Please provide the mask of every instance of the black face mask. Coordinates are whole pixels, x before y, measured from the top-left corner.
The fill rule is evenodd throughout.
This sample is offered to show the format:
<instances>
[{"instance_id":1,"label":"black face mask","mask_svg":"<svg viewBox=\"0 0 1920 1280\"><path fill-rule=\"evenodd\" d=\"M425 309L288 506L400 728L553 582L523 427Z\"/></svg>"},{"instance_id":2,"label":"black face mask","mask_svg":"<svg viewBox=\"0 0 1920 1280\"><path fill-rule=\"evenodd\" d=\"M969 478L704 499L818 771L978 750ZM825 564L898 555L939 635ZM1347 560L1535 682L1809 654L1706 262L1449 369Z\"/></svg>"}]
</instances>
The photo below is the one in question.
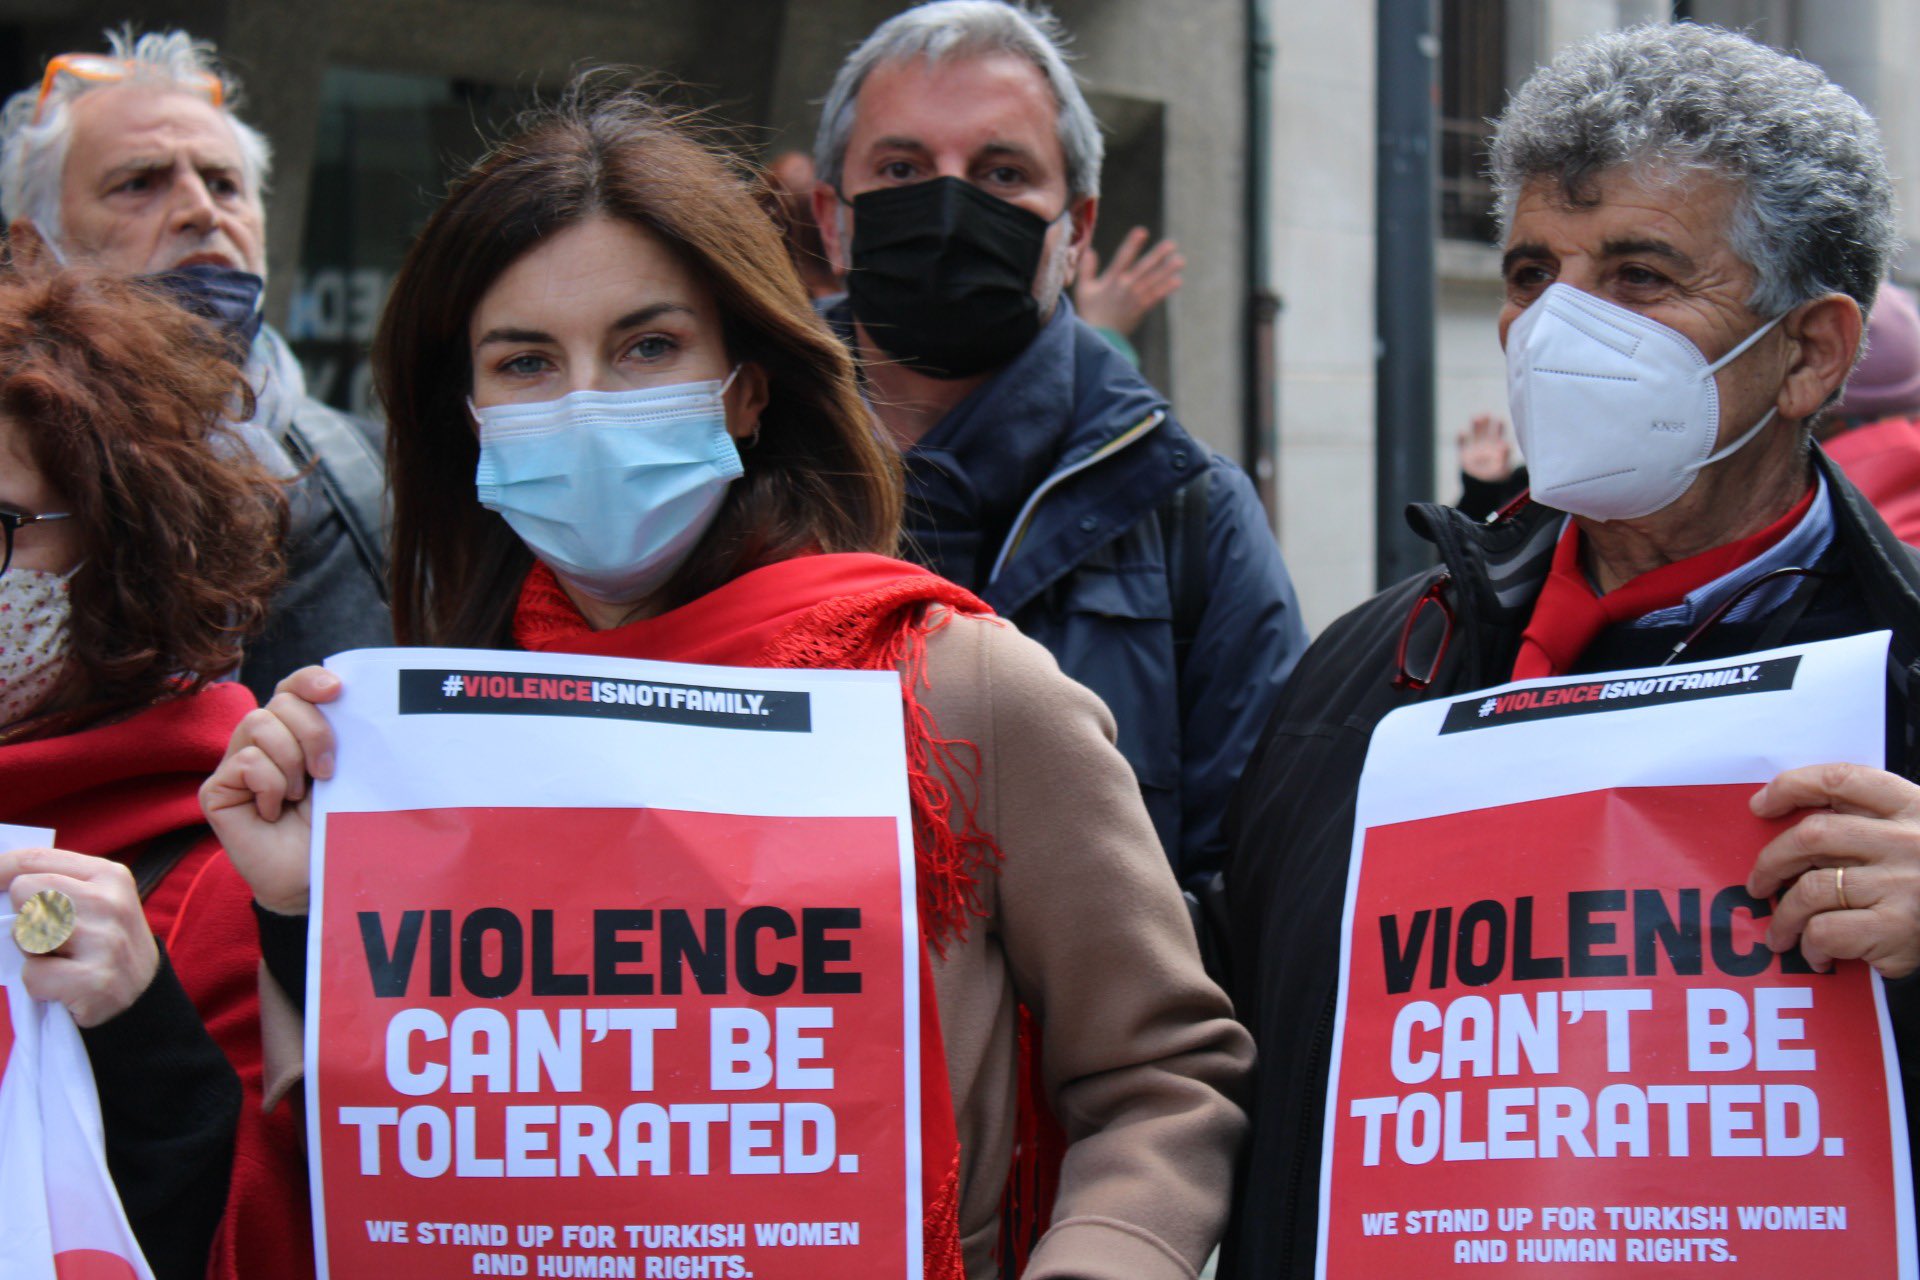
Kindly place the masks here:
<instances>
[{"instance_id":1,"label":"black face mask","mask_svg":"<svg viewBox=\"0 0 1920 1280\"><path fill-rule=\"evenodd\" d=\"M1033 289L1050 223L1037 215L984 192L961 179L944 177L866 192L853 199L852 268L846 280L852 315L882 349L911 368L936 377L965 378L1007 363L1033 340L1044 322Z\"/></svg>"},{"instance_id":2,"label":"black face mask","mask_svg":"<svg viewBox=\"0 0 1920 1280\"><path fill-rule=\"evenodd\" d=\"M211 264L196 264L145 277L178 305L213 324L232 343L234 358L243 360L262 324L263 278L250 272Z\"/></svg>"}]
</instances>

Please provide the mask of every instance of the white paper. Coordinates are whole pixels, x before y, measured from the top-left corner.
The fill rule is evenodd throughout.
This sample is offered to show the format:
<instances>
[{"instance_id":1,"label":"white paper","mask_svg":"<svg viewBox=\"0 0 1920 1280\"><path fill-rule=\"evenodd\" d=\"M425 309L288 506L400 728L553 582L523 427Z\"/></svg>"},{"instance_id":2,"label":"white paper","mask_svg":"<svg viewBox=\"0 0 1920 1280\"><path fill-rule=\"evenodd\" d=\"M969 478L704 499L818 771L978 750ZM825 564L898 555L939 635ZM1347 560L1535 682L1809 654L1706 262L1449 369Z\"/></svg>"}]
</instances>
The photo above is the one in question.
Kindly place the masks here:
<instances>
[{"instance_id":1,"label":"white paper","mask_svg":"<svg viewBox=\"0 0 1920 1280\"><path fill-rule=\"evenodd\" d=\"M135 1240L106 1165L103 1124L92 1069L78 1029L65 1006L30 999L22 982L23 954L11 936L13 912L0 913L0 986L12 1032L12 1047L0 1066L0 1273L10 1280L55 1280L55 1254L93 1249L124 1258L142 1280L153 1279ZM0 851L54 846L54 830L0 823Z\"/></svg>"},{"instance_id":2,"label":"white paper","mask_svg":"<svg viewBox=\"0 0 1920 1280\"><path fill-rule=\"evenodd\" d=\"M1383 718L1372 735L1359 789L1342 928L1341 976L1327 1094L1320 1190L1319 1273L1327 1276L1335 1169L1353 1171L1357 1157L1349 1144L1335 1162L1335 1135L1355 1128L1341 1086L1355 967L1355 938L1371 935L1383 884L1399 883L1396 870L1376 873L1364 919L1355 923L1369 832L1378 828L1618 789L1765 783L1787 769L1836 762L1884 768L1888 632L1879 632L1725 659L1629 671L1523 681L1404 707ZM1871 973L1894 1154L1887 1176L1895 1188L1900 1275L1912 1277L1915 1244L1904 1101L1882 983ZM1435 1203L1480 1204L1474 1165L1434 1166ZM1402 1008L1419 993L1383 997L1369 985L1367 1033L1355 1037L1357 1075L1366 1076L1381 1003ZM1622 1188L1635 1175L1621 1161L1578 1163L1615 1204L1636 1203ZM1466 999L1457 972L1448 985L1435 978L1433 1000ZM1497 881L1476 879L1461 895L1500 897ZM1355 1227L1342 1217L1337 1245L1353 1256ZM1818 1199L1814 1185L1780 1191L1780 1196ZM1595 1267L1593 1274L1638 1274L1633 1265ZM1781 1166L1789 1182L1809 1176L1802 1166ZM1524 1258L1469 1259L1530 1265ZM1542 986L1583 986L1572 978ZM1567 1190L1557 1186L1537 1193L1546 1198Z\"/></svg>"},{"instance_id":3,"label":"white paper","mask_svg":"<svg viewBox=\"0 0 1920 1280\"><path fill-rule=\"evenodd\" d=\"M54 843L56 833L51 829L0 823L0 852L9 852L24 848L51 847Z\"/></svg>"},{"instance_id":4,"label":"white paper","mask_svg":"<svg viewBox=\"0 0 1920 1280\"><path fill-rule=\"evenodd\" d=\"M315 787L307 1034L308 1108L315 1230L322 1276L328 1275L326 1181L320 1165L323 1100L313 1082L327 1019L310 1015L319 1007L327 828L334 815L463 808L658 809L727 815L888 819L899 833L900 915L910 929L917 915L899 676L893 672L744 669L538 653L425 649L358 650L334 656L325 664L342 679L343 695L322 708L337 741L337 775ZM589 700L637 716L643 699L668 719L602 718L604 714L517 714L459 711L477 681L500 675L556 677L595 683ZM918 934L903 956L906 1109L900 1119L909 1179L905 1225L910 1276L919 1275L921 1238L918 1003ZM719 726L674 722L685 698L716 696ZM804 706L806 731L762 731L756 726L781 720L794 706ZM444 701L403 713L403 688Z\"/></svg>"},{"instance_id":5,"label":"white paper","mask_svg":"<svg viewBox=\"0 0 1920 1280\"><path fill-rule=\"evenodd\" d=\"M1362 827L1612 787L1750 782L1762 784L1786 769L1831 761L1883 766L1884 686L1854 679L1863 663L1883 673L1889 633L1875 632L1807 646L1791 647L1727 659L1583 676L1521 681L1401 708L1383 719L1373 733L1358 795L1357 822ZM1797 659L1793 688L1723 697L1709 696L1600 714L1570 714L1449 734L1439 732L1456 705L1474 702L1474 709L1518 691L1668 680L1744 669ZM1783 705L1806 710L1794 715L1792 732L1777 731Z\"/></svg>"}]
</instances>

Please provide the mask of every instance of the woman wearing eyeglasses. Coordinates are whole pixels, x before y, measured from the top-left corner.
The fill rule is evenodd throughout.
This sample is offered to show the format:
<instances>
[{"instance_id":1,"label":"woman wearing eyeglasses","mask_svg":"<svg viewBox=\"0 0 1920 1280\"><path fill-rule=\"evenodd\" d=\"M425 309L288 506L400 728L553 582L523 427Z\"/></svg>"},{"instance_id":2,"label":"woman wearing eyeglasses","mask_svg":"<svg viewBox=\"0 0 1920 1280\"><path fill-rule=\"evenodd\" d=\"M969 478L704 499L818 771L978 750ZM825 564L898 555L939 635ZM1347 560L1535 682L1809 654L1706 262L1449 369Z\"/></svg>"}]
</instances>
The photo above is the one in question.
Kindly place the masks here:
<instances>
[{"instance_id":1,"label":"woman wearing eyeglasses","mask_svg":"<svg viewBox=\"0 0 1920 1280\"><path fill-rule=\"evenodd\" d=\"M54 830L56 847L0 851L0 886L15 913L37 895L74 924L29 939L22 983L32 997L64 1004L83 1032L101 1103L109 1168L135 1233L157 1277L203 1277L228 1195L237 1134L246 1160L258 1145L257 949L246 886L232 871L198 813L195 790L254 701L241 685L216 682L236 665L240 640L257 627L281 571L276 554L285 508L278 487L219 426L239 376L190 314L99 273L30 271L0 278L0 823ZM241 1188L230 1202L257 1229L301 1220L298 1209L282 1212L283 1190L256 1202ZM9 1256L20 1241L0 1230L0 1274L39 1274L49 1260Z\"/></svg>"},{"instance_id":2,"label":"woman wearing eyeglasses","mask_svg":"<svg viewBox=\"0 0 1920 1280\"><path fill-rule=\"evenodd\" d=\"M1032 644L951 583L897 560L900 466L861 402L851 358L814 314L777 233L744 181L643 103L619 97L564 107L500 146L457 184L416 241L397 279L374 354L389 418L397 629L410 642L744 665L902 670L923 934L939 1026L919 1033L946 1061L923 1094L928 1277L998 1276L1002 1197L1020 1147L1029 1173L1042 1174L1031 1126L1022 1144L1016 1095L1030 1082L1063 1121L1067 1150L1050 1219L1031 1192L1009 1233L1011 1269L1040 1230L1029 1277L1191 1278L1217 1235L1243 1118L1234 1097L1250 1062L1246 1037L1202 967L1184 909L1104 708ZM330 774L335 747L321 707L340 691L336 677L309 667L244 723L202 800L277 933L293 928L293 946L266 939L268 962L296 991L308 887L309 778ZM1021 1077L1017 1007L1032 1011L1044 1051Z\"/></svg>"}]
</instances>

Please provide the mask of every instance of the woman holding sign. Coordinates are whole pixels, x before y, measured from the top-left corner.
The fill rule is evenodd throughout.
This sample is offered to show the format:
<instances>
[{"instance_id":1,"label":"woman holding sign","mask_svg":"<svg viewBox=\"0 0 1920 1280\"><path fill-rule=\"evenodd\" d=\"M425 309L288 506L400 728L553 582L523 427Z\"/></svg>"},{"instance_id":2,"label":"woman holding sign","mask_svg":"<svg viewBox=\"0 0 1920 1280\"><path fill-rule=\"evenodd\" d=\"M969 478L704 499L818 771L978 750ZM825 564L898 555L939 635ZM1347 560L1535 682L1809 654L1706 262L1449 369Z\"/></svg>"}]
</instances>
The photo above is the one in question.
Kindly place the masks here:
<instances>
[{"instance_id":1,"label":"woman holding sign","mask_svg":"<svg viewBox=\"0 0 1920 1280\"><path fill-rule=\"evenodd\" d=\"M398 276L375 352L391 428L397 629L408 642L749 666L900 670L907 716L920 929L936 999L919 1033L931 1070L922 1093L927 1275L995 1276L1003 1236L1033 1277L1190 1277L1217 1238L1243 1116L1233 1098L1250 1060L1246 1038L1200 964L1189 924L1103 707L964 590L888 556L897 543L901 490L896 455L877 435L844 348L819 321L750 185L651 107L630 97L585 97L536 120L474 167L430 220ZM339 694L337 677L308 668L240 728L202 803L268 915L268 961L297 994L300 921L307 905L310 781L331 775L335 744L320 706ZM1041 1115L1020 1104L1029 1084L1063 1122L1066 1160L1047 1155Z\"/></svg>"},{"instance_id":2,"label":"woman holding sign","mask_svg":"<svg viewBox=\"0 0 1920 1280\"><path fill-rule=\"evenodd\" d=\"M27 995L64 1005L81 1029L100 1101L108 1166L138 1243L157 1277L202 1277L225 1205L286 1246L284 1229L301 1215L281 1191L259 1200L256 949L246 886L226 863L194 804L197 784L255 700L240 684L215 683L238 664L240 642L259 625L281 572L276 553L285 507L278 485L218 426L239 382L213 334L185 311L107 276L26 267L0 284L0 824L52 832L60 848L18 847L45 841L0 836L0 885L23 922L12 935L28 953L18 972ZM10 1200L0 1213L0 1273L38 1274L47 1261L9 1253L30 1231L25 1205ZM36 1156L28 1134L6 1132L0 1163ZM222 1274L268 1275L222 1246ZM79 1134L47 1132L46 1145L71 1154ZM247 1169L230 1197L237 1134ZM85 1213L59 1194L68 1228ZM0 1039L0 1077L8 1070L6 1039Z\"/></svg>"}]
</instances>

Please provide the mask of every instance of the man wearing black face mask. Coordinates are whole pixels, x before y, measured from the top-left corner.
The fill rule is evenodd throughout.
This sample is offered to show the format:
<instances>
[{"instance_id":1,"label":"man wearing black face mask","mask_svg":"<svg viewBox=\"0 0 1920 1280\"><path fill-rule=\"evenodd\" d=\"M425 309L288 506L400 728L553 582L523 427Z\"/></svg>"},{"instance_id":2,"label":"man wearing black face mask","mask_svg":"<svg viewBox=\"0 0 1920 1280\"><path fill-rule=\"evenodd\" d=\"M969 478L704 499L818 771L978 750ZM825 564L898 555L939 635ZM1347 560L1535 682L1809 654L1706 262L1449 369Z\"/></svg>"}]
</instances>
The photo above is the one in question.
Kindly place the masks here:
<instances>
[{"instance_id":1,"label":"man wearing black face mask","mask_svg":"<svg viewBox=\"0 0 1920 1280\"><path fill-rule=\"evenodd\" d=\"M377 426L341 415L306 395L301 370L281 337L260 321L266 259L262 194L268 160L268 144L231 111L234 85L213 63L211 48L177 31L143 36L111 32L109 54L73 53L52 59L38 84L11 97L0 115L0 207L17 244L36 239L58 256L146 278L225 334L254 394L255 412L237 430L269 471L292 482L287 583L275 600L267 629L248 649L239 677L264 703L281 677L340 649L392 643L385 584L382 444Z\"/></svg>"},{"instance_id":2,"label":"man wearing black face mask","mask_svg":"<svg viewBox=\"0 0 1920 1280\"><path fill-rule=\"evenodd\" d=\"M1164 398L1075 313L1063 292L1094 227L1101 151L1099 128L1060 52L1058 25L1044 12L986 0L939 0L886 21L846 60L826 101L816 151L815 211L834 267L846 272L848 294L827 312L861 359L876 414L906 455L909 553L976 592L1052 651L1065 671L1107 701L1171 864L1190 889L1210 880L1221 858L1220 816L1229 790L1306 636L1269 524L1243 472L1180 428Z\"/></svg>"}]
</instances>

